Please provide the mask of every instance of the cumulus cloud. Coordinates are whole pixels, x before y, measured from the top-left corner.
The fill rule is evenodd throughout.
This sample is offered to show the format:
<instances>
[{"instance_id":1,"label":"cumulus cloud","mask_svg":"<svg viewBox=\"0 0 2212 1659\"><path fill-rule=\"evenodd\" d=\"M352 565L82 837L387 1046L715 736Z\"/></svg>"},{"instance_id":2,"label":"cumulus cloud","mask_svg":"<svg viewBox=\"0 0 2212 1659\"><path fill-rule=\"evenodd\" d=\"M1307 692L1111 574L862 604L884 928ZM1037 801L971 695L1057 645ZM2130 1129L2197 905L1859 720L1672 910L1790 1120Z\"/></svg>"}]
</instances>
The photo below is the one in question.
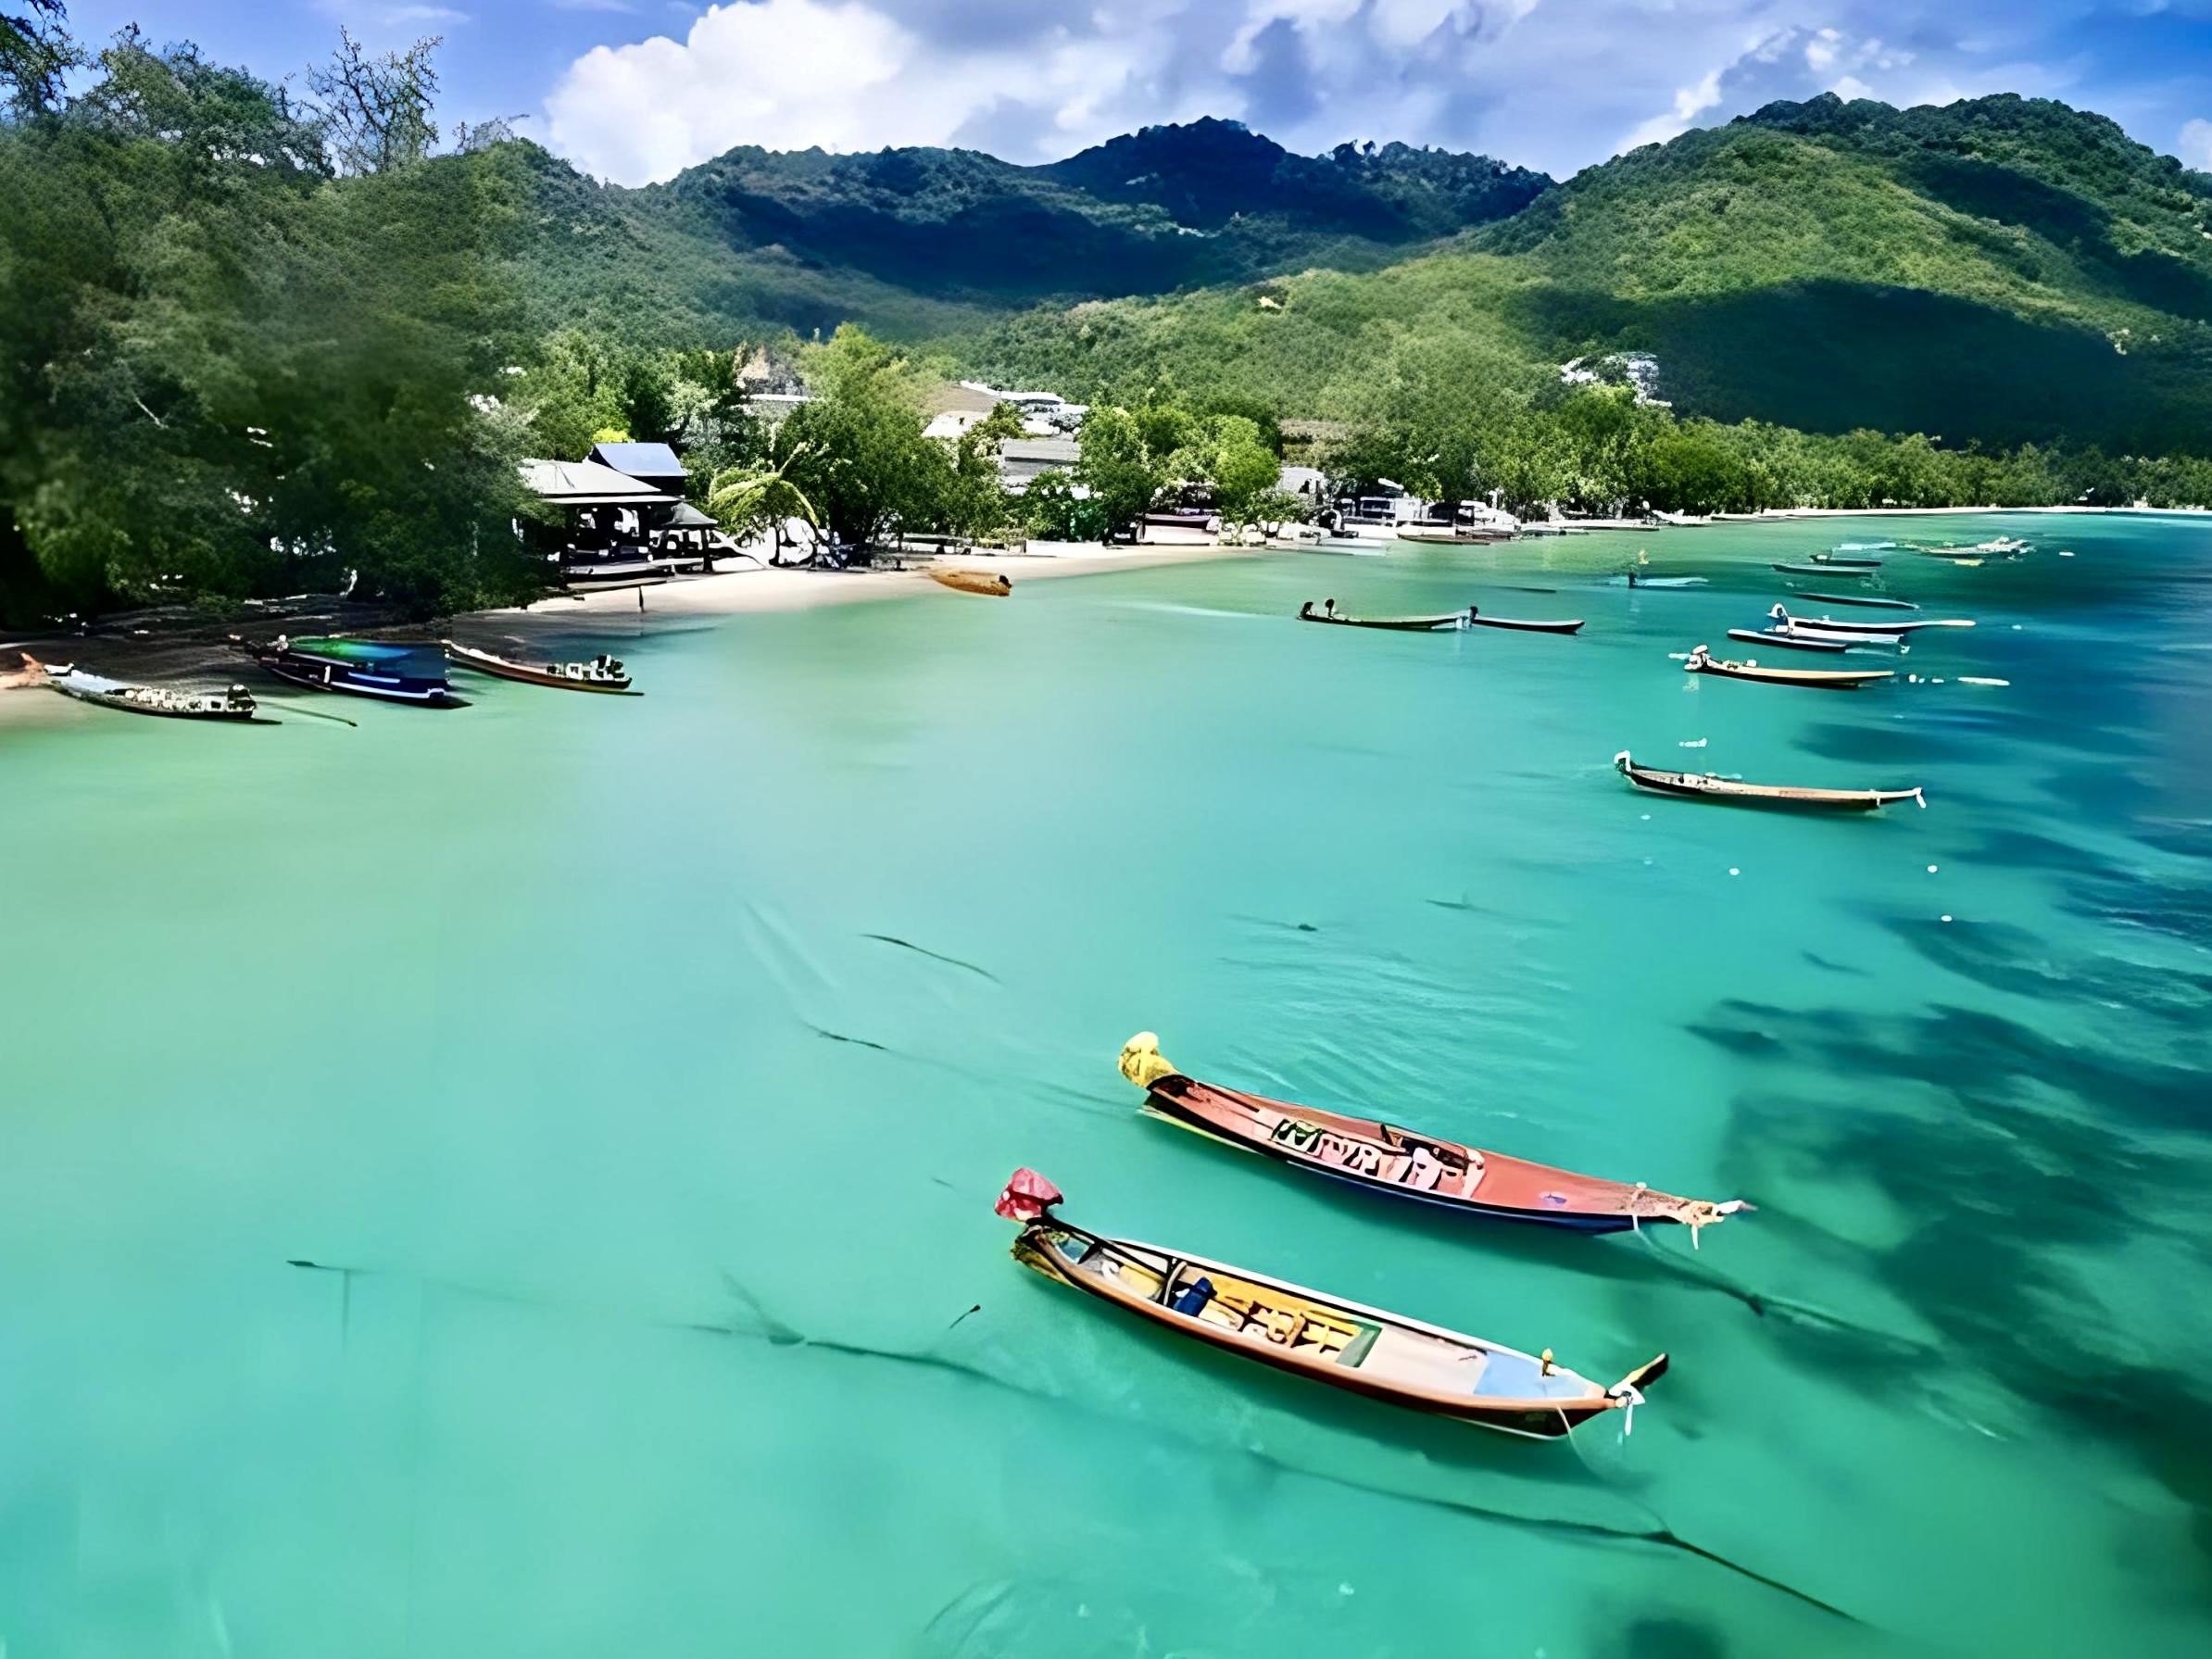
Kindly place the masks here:
<instances>
[{"instance_id":1,"label":"cumulus cloud","mask_svg":"<svg viewBox=\"0 0 2212 1659\"><path fill-rule=\"evenodd\" d=\"M1348 140L1401 138L1486 152L1563 175L1630 145L1659 141L1778 99L1832 92L1905 105L2003 90L2063 97L2168 135L2195 111L2174 106L2187 82L2155 83L2143 65L2158 57L2108 21L2093 29L2059 0L1092 0L1087 5L1044 5L1036 0L730 0L679 22L652 0L547 0L557 6L635 5L679 33L595 48L572 62L547 99L547 140L587 170L628 183L660 179L738 144L856 150L907 144L971 145L1016 160L1048 160L1138 126L1211 115L1239 119L1289 146L1313 153ZM2173 0L2138 26L2162 29L2207 0Z\"/></svg>"},{"instance_id":2,"label":"cumulus cloud","mask_svg":"<svg viewBox=\"0 0 2212 1659\"><path fill-rule=\"evenodd\" d=\"M2212 173L2212 120L2193 118L2182 126L2178 139L2175 153L2184 165L2200 171Z\"/></svg>"}]
</instances>

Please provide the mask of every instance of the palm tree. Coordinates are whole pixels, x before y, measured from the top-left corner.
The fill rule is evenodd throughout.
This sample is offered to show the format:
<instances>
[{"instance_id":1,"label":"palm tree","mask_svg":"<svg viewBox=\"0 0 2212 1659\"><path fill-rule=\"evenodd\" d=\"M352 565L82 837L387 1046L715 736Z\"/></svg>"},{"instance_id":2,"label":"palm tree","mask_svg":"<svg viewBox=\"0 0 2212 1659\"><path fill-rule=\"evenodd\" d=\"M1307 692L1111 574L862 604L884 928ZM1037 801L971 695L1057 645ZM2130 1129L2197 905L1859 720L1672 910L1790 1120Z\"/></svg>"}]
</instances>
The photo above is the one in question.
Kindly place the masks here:
<instances>
[{"instance_id":1,"label":"palm tree","mask_svg":"<svg viewBox=\"0 0 2212 1659\"><path fill-rule=\"evenodd\" d=\"M801 443L779 463L767 469L729 468L717 472L710 483L706 509L734 539L742 542L769 530L775 535L771 557L783 547L783 524L796 515L819 529L820 519L809 498L786 474L806 454L809 446Z\"/></svg>"}]
</instances>

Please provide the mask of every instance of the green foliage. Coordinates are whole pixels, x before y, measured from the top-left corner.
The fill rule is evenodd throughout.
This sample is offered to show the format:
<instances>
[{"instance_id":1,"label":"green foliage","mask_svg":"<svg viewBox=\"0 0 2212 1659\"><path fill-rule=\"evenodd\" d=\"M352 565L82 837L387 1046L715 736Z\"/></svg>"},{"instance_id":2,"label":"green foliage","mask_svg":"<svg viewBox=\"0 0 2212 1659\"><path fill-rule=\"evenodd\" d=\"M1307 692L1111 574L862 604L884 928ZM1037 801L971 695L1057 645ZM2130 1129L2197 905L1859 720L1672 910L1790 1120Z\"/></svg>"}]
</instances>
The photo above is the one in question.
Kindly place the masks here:
<instances>
[{"instance_id":1,"label":"green foliage","mask_svg":"<svg viewBox=\"0 0 2212 1659\"><path fill-rule=\"evenodd\" d=\"M360 576L360 588L425 613L529 592L532 572L509 527L522 503L513 467L522 437L485 397L519 314L496 264L515 207L465 157L422 160L337 182L321 123L275 87L207 63L187 45L157 52L129 32L101 57L97 80L43 120L0 126L0 221L8 231L0 273L0 514L20 527L0 556L31 559L53 597L76 605L181 592L236 596Z\"/></svg>"},{"instance_id":2,"label":"green foliage","mask_svg":"<svg viewBox=\"0 0 2212 1659\"><path fill-rule=\"evenodd\" d=\"M1032 480L1020 502L1021 520L1033 538L1062 541L1103 542L1112 528L1101 503L1077 493L1078 485L1067 472L1055 469L1043 471Z\"/></svg>"},{"instance_id":3,"label":"green foliage","mask_svg":"<svg viewBox=\"0 0 2212 1659\"><path fill-rule=\"evenodd\" d=\"M19 115L48 108L60 94L63 75L83 60L66 31L66 8L61 0L13 0L23 9L0 13L0 115L11 109Z\"/></svg>"}]
</instances>

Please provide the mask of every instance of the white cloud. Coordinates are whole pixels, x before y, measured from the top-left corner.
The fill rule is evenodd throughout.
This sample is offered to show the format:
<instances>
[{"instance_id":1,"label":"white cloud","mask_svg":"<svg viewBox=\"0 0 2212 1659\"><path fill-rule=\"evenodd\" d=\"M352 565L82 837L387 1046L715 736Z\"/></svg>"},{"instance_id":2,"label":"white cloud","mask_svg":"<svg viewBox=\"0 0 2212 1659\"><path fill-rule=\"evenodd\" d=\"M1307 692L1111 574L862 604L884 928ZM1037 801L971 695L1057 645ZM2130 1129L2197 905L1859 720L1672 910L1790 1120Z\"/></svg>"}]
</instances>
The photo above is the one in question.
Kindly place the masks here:
<instances>
[{"instance_id":1,"label":"white cloud","mask_svg":"<svg viewBox=\"0 0 2212 1659\"><path fill-rule=\"evenodd\" d=\"M662 180L738 145L852 152L889 146L949 145L1012 107L1030 143L1056 134L1050 152L1058 156L1146 122L1240 113L1241 96L1229 82L1185 73L1163 80L1156 67L1174 58L1174 40L1156 26L1175 7L1163 0L1126 0L1112 11L1093 14L1079 35L1062 26L987 46L937 44L862 0L740 0L708 8L680 42L665 37L593 50L572 63L546 101L550 144L589 172L627 184Z\"/></svg>"},{"instance_id":2,"label":"white cloud","mask_svg":"<svg viewBox=\"0 0 2212 1659\"><path fill-rule=\"evenodd\" d=\"M2175 153L2184 165L2197 170L2212 173L2212 120L2192 118L2181 130Z\"/></svg>"}]
</instances>

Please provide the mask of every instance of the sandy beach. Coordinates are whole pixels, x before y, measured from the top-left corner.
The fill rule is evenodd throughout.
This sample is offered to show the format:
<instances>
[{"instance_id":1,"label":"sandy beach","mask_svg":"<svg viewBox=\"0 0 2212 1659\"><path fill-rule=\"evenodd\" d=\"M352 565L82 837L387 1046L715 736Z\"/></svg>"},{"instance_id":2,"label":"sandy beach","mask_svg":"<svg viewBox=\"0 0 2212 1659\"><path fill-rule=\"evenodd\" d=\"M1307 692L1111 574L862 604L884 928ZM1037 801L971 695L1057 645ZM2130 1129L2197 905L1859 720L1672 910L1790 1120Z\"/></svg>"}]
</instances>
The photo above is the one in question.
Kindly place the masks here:
<instances>
[{"instance_id":1,"label":"sandy beach","mask_svg":"<svg viewBox=\"0 0 2212 1659\"><path fill-rule=\"evenodd\" d=\"M571 630L588 619L611 615L635 617L641 609L647 619L716 617L786 611L946 591L920 570L834 572L764 567L748 563L739 569L640 588L617 588L581 596L550 597L524 607L490 610L453 619L453 631L470 635L504 634L519 638ZM1024 553L975 552L944 558L943 568L1003 572L1018 589L1029 581L1099 574L1206 560L1251 557L1266 549L1200 543L1106 547L1095 544L1034 543Z\"/></svg>"}]
</instances>

